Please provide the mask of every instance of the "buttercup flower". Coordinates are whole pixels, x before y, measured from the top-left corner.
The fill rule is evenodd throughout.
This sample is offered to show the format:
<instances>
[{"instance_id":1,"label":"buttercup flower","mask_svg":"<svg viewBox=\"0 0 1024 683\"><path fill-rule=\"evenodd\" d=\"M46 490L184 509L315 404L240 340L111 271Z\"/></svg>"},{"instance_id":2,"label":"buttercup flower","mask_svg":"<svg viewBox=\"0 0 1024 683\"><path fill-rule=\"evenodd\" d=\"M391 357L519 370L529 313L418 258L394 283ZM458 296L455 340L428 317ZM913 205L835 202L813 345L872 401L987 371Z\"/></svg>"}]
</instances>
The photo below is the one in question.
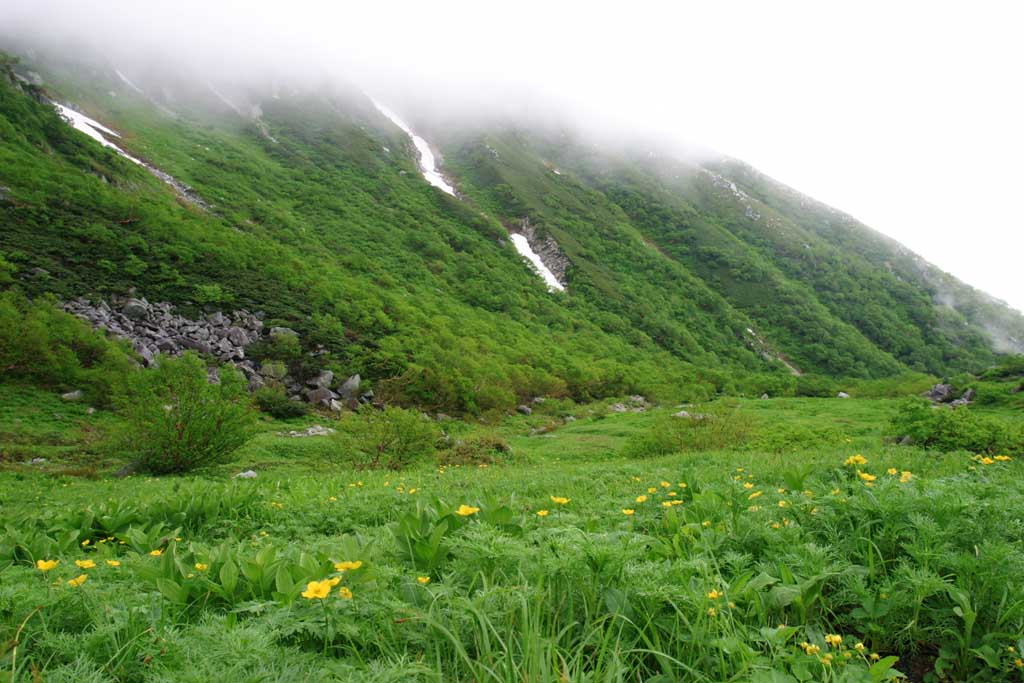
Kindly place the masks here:
<instances>
[{"instance_id":1,"label":"buttercup flower","mask_svg":"<svg viewBox=\"0 0 1024 683\"><path fill-rule=\"evenodd\" d=\"M856 454L847 458L844 462L844 465L850 466L863 465L867 464L868 461L860 454Z\"/></svg>"},{"instance_id":2,"label":"buttercup flower","mask_svg":"<svg viewBox=\"0 0 1024 683\"><path fill-rule=\"evenodd\" d=\"M648 498L646 495L641 495L636 497L635 502L640 503L646 502Z\"/></svg>"},{"instance_id":3,"label":"buttercup flower","mask_svg":"<svg viewBox=\"0 0 1024 683\"><path fill-rule=\"evenodd\" d=\"M198 571L206 571L208 568L208 564L202 563L195 563L194 568Z\"/></svg>"},{"instance_id":4,"label":"buttercup flower","mask_svg":"<svg viewBox=\"0 0 1024 683\"><path fill-rule=\"evenodd\" d=\"M470 516L479 512L480 507L474 507L463 504L455 511L455 514L462 516Z\"/></svg>"},{"instance_id":5,"label":"buttercup flower","mask_svg":"<svg viewBox=\"0 0 1024 683\"><path fill-rule=\"evenodd\" d=\"M155 549L151 551L148 554L155 557L162 555L162 549Z\"/></svg>"},{"instance_id":6,"label":"buttercup flower","mask_svg":"<svg viewBox=\"0 0 1024 683\"><path fill-rule=\"evenodd\" d=\"M356 570L362 567L362 561L345 561L334 563L334 568L340 572L350 570Z\"/></svg>"},{"instance_id":7,"label":"buttercup flower","mask_svg":"<svg viewBox=\"0 0 1024 683\"><path fill-rule=\"evenodd\" d=\"M632 509L622 509L622 514L629 516L631 516L636 512Z\"/></svg>"},{"instance_id":8,"label":"buttercup flower","mask_svg":"<svg viewBox=\"0 0 1024 683\"><path fill-rule=\"evenodd\" d=\"M748 500L753 500L762 495L762 491L755 491L748 496Z\"/></svg>"},{"instance_id":9,"label":"buttercup flower","mask_svg":"<svg viewBox=\"0 0 1024 683\"><path fill-rule=\"evenodd\" d=\"M536 512L536 515L542 517L546 517L549 513L550 512L546 509L541 509Z\"/></svg>"},{"instance_id":10,"label":"buttercup flower","mask_svg":"<svg viewBox=\"0 0 1024 683\"><path fill-rule=\"evenodd\" d=\"M353 596L352 592L346 587L342 586L338 591L338 596L343 599L347 600L351 600Z\"/></svg>"},{"instance_id":11,"label":"buttercup flower","mask_svg":"<svg viewBox=\"0 0 1024 683\"><path fill-rule=\"evenodd\" d=\"M550 496L551 501L559 505L564 505L571 501L570 499L565 497Z\"/></svg>"},{"instance_id":12,"label":"buttercup flower","mask_svg":"<svg viewBox=\"0 0 1024 683\"><path fill-rule=\"evenodd\" d=\"M896 475L899 471L895 468L888 468L887 470L887 474L890 475Z\"/></svg>"},{"instance_id":13,"label":"buttercup flower","mask_svg":"<svg viewBox=\"0 0 1024 683\"><path fill-rule=\"evenodd\" d=\"M720 598L722 594L714 589L707 593L707 598L713 600Z\"/></svg>"},{"instance_id":14,"label":"buttercup flower","mask_svg":"<svg viewBox=\"0 0 1024 683\"><path fill-rule=\"evenodd\" d=\"M36 568L40 571L44 573L51 570L56 567L60 560L36 560Z\"/></svg>"},{"instance_id":15,"label":"buttercup flower","mask_svg":"<svg viewBox=\"0 0 1024 683\"><path fill-rule=\"evenodd\" d=\"M431 580L432 579L428 576L418 576L416 580L419 584L424 585L428 584Z\"/></svg>"},{"instance_id":16,"label":"buttercup flower","mask_svg":"<svg viewBox=\"0 0 1024 683\"><path fill-rule=\"evenodd\" d=\"M860 479L866 482L874 482L877 478L876 476L866 472L862 472L858 470L857 474Z\"/></svg>"},{"instance_id":17,"label":"buttercup flower","mask_svg":"<svg viewBox=\"0 0 1024 683\"><path fill-rule=\"evenodd\" d=\"M754 484L750 482L744 482L742 486L743 488L748 490L753 488Z\"/></svg>"},{"instance_id":18,"label":"buttercup flower","mask_svg":"<svg viewBox=\"0 0 1024 683\"><path fill-rule=\"evenodd\" d=\"M81 586L87 579L87 574L81 574L81 575L73 579L68 580L67 583L69 586L76 587Z\"/></svg>"},{"instance_id":19,"label":"buttercup flower","mask_svg":"<svg viewBox=\"0 0 1024 683\"><path fill-rule=\"evenodd\" d=\"M306 590L301 593L301 596L307 599L323 599L328 596L332 588L332 586L329 580L322 581L314 581L308 582Z\"/></svg>"},{"instance_id":20,"label":"buttercup flower","mask_svg":"<svg viewBox=\"0 0 1024 683\"><path fill-rule=\"evenodd\" d=\"M842 636L835 634L826 634L824 638L827 644L833 647L839 646L842 642Z\"/></svg>"},{"instance_id":21,"label":"buttercup flower","mask_svg":"<svg viewBox=\"0 0 1024 683\"><path fill-rule=\"evenodd\" d=\"M109 560L106 560L106 564L110 567L115 568L119 567L121 565L120 561L107 559Z\"/></svg>"},{"instance_id":22,"label":"buttercup flower","mask_svg":"<svg viewBox=\"0 0 1024 683\"><path fill-rule=\"evenodd\" d=\"M91 569L97 567L94 561L90 559L85 560L75 560L75 565L81 569Z\"/></svg>"}]
</instances>

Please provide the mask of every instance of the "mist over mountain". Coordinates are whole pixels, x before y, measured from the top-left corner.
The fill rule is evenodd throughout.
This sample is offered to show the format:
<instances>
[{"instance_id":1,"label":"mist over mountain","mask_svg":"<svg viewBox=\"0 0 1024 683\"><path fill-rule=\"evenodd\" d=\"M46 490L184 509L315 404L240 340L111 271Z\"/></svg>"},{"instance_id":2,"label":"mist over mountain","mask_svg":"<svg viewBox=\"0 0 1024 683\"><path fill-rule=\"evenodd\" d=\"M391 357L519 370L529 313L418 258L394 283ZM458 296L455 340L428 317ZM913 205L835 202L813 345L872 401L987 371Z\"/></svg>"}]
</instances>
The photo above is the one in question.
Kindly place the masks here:
<instances>
[{"instance_id":1,"label":"mist over mountain","mask_svg":"<svg viewBox=\"0 0 1024 683\"><path fill-rule=\"evenodd\" d=\"M5 38L8 59L2 88L1 253L26 293L113 303L127 296L171 304L192 319L218 311L260 311L267 325L293 329L314 361L293 368L299 384L325 367L339 376L359 374L395 401L469 413L508 407L533 395L608 396L628 391L701 398L720 392L792 391L800 376L872 378L913 371L940 375L986 368L999 353L1024 351L1024 319L1017 311L943 272L902 245L736 160L654 130L633 130L500 78L488 89L416 87L405 77L374 73L351 54L284 59L289 42L262 47L243 29L215 55L202 33L224 35L220 26L205 26L183 55L166 58L168 29L147 49L145 31L105 50L96 42L119 28L72 40L58 24L47 38L26 30ZM161 330L131 340L148 355L159 351ZM280 350L257 348L245 360L255 369Z\"/></svg>"}]
</instances>

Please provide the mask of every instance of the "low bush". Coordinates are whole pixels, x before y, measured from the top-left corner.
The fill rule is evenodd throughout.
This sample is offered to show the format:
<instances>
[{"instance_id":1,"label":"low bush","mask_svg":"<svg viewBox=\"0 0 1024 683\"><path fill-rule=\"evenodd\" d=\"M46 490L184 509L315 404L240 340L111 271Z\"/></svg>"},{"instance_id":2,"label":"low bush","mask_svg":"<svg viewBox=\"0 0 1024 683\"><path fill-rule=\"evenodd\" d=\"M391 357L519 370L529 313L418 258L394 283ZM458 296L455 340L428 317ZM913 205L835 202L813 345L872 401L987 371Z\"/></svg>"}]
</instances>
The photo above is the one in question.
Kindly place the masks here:
<instances>
[{"instance_id":1,"label":"low bush","mask_svg":"<svg viewBox=\"0 0 1024 683\"><path fill-rule=\"evenodd\" d=\"M678 417L668 414L659 416L654 426L646 432L631 438L623 449L623 455L632 458L655 457L683 451L704 451L741 446L749 442L755 435L755 423L751 416L741 411L731 402L722 402L687 410L691 417Z\"/></svg>"},{"instance_id":2,"label":"low bush","mask_svg":"<svg viewBox=\"0 0 1024 683\"><path fill-rule=\"evenodd\" d=\"M132 375L116 405L125 418L125 425L119 437L121 450L134 459L142 470L155 474L183 473L220 462L248 440L255 417L242 375L232 368L221 368L219 384L208 383L205 363L192 353L177 358L161 357L156 368Z\"/></svg>"},{"instance_id":3,"label":"low bush","mask_svg":"<svg viewBox=\"0 0 1024 683\"><path fill-rule=\"evenodd\" d=\"M338 434L333 437L342 453L342 459L360 468L377 469L403 469L434 454L441 433L437 425L416 411L393 407L378 410L371 407L363 407L360 411L347 417L340 421Z\"/></svg>"},{"instance_id":4,"label":"low bush","mask_svg":"<svg viewBox=\"0 0 1024 683\"><path fill-rule=\"evenodd\" d=\"M440 452L438 456L438 464L444 466L463 466L503 464L512 456L512 448L505 440L494 436L481 436L459 442L453 447Z\"/></svg>"},{"instance_id":5,"label":"low bush","mask_svg":"<svg viewBox=\"0 0 1024 683\"><path fill-rule=\"evenodd\" d=\"M308 407L303 402L290 400L283 390L264 387L256 392L253 397L254 401L261 412L265 413L277 419L291 419L301 417L308 413Z\"/></svg>"},{"instance_id":6,"label":"low bush","mask_svg":"<svg viewBox=\"0 0 1024 683\"><path fill-rule=\"evenodd\" d=\"M916 445L946 451L965 450L977 453L1024 453L1024 428L997 418L976 413L965 407L954 409L933 406L925 399L913 398L902 403L889 421L888 435L898 439L908 438Z\"/></svg>"}]
</instances>

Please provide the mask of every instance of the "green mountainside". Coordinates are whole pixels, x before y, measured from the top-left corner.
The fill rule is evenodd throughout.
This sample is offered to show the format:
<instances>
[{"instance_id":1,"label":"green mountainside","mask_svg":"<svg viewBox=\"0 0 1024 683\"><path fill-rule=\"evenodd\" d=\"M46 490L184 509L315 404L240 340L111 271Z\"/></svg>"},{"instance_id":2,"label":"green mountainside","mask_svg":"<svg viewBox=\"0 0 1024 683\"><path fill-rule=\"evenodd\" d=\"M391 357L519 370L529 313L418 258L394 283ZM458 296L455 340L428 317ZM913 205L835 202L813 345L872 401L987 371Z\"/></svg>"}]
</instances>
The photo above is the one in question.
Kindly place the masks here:
<instances>
[{"instance_id":1,"label":"green mountainside","mask_svg":"<svg viewBox=\"0 0 1024 683\"><path fill-rule=\"evenodd\" d=\"M12 271L11 283L29 296L105 299L129 293L172 304L187 315L242 309L265 311L265 322L298 330L305 351L317 351L315 366L363 376L386 398L435 410L473 413L508 408L538 394L583 399L632 393L697 400L719 392L791 392L796 373L872 379L912 371L943 375L989 367L999 351L1022 352L1024 316L936 269L896 243L732 160L696 163L660 152L601 150L576 134L504 126L446 129L422 121L459 196L450 197L423 181L412 142L356 88L228 90L206 85L128 83L109 68L61 64L17 64L8 59L0 76L0 270ZM551 237L568 262L565 292L550 292L509 243L509 233L527 227L536 241ZM50 102L66 103L117 131L121 148L191 188L186 199L150 172L66 125Z\"/></svg>"}]
</instances>

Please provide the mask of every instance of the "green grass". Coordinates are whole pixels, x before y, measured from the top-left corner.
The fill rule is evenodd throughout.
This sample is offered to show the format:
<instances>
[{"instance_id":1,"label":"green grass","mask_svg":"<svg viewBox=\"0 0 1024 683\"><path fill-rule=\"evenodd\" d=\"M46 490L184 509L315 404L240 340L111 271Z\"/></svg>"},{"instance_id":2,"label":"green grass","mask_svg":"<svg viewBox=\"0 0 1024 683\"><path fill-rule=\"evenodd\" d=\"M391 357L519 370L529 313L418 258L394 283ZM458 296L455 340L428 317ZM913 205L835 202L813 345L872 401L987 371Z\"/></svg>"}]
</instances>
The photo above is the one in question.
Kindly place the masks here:
<instances>
[{"instance_id":1,"label":"green grass","mask_svg":"<svg viewBox=\"0 0 1024 683\"><path fill-rule=\"evenodd\" d=\"M334 437L290 439L276 434L306 423L268 423L230 462L197 476L90 480L67 475L62 457L73 459L82 439L74 426L112 420L32 391L1 386L0 430L43 448L57 435L69 442L42 468L4 462L0 482L0 639L7 643L0 668L14 680L245 681L858 681L885 680L890 665L919 680L931 670L938 680L1021 680L1014 660L1022 656L1024 620L1023 488L1017 459L982 464L969 453L937 453L882 444L882 433L894 400L779 399L726 402L756 424L747 444L631 461L620 454L632 438L658 427L675 408L623 414L607 413L604 404L540 406L535 414L491 424L443 422L453 439L485 434L510 442L514 464L441 468L427 464L400 471L352 471ZM307 582L340 578L326 601L302 598ZM806 447L804 435L836 432L838 442ZM233 480L231 475L250 466L260 473L255 481ZM32 566L35 559L60 559L46 575ZM332 563L359 560L362 566L339 573ZM462 504L480 509L467 517L451 514ZM843 465L855 453L866 457L865 465ZM66 582L82 573L89 578L78 588ZM80 570L73 562L88 559L98 566ZM341 585L352 590L351 601L337 596ZM868 488L857 470L877 476ZM842 635L842 645L828 645L828 634ZM881 656L872 675L870 653ZM579 418L563 425L566 411Z\"/></svg>"}]
</instances>

